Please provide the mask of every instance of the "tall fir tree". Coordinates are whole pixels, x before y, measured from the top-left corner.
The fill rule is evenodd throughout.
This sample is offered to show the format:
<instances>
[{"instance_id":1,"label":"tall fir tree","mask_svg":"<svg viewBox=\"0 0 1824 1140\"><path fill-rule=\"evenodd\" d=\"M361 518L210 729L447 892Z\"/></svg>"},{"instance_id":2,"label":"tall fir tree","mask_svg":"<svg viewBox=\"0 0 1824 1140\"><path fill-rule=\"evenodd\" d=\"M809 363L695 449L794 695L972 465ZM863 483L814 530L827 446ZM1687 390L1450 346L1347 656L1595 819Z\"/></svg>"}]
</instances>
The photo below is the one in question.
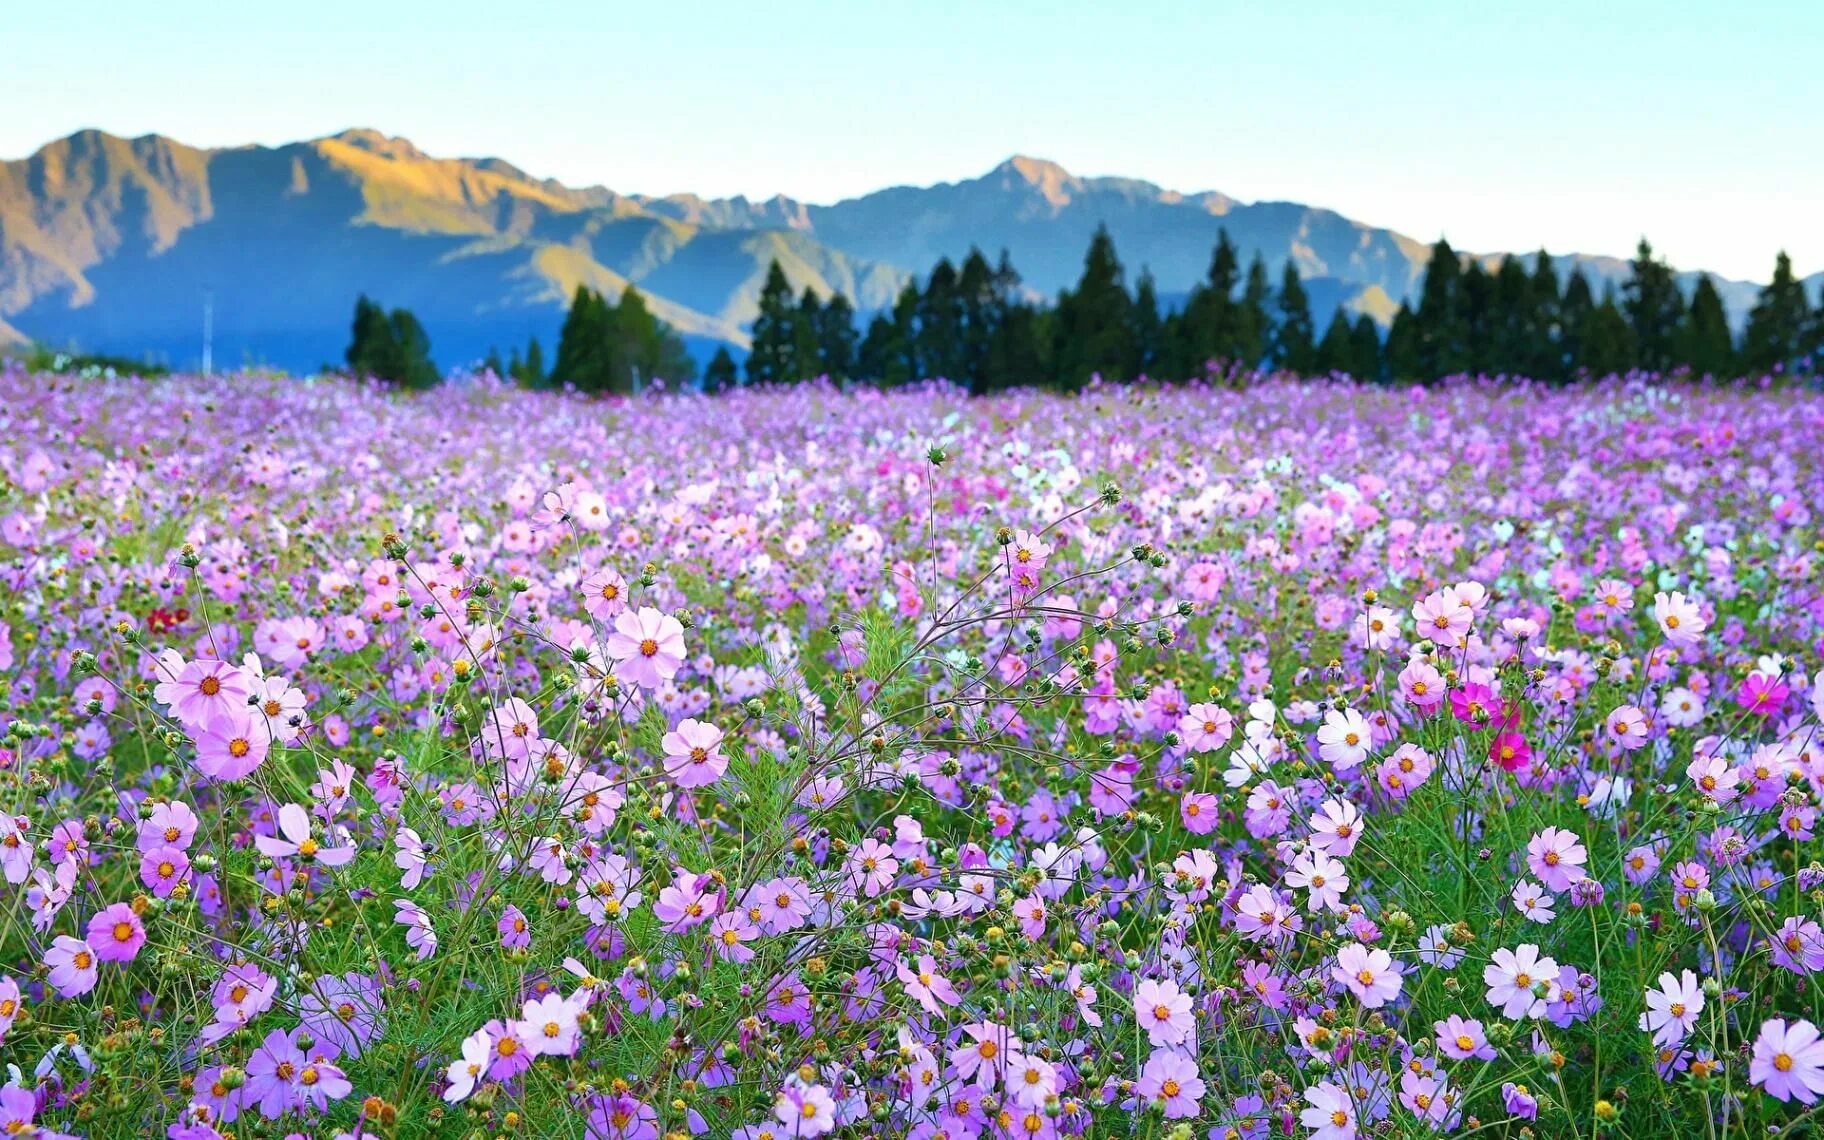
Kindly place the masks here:
<instances>
[{"instance_id":1,"label":"tall fir tree","mask_svg":"<svg viewBox=\"0 0 1824 1140\"><path fill-rule=\"evenodd\" d=\"M1315 350L1313 371L1320 374L1341 373L1351 373L1354 359L1354 349L1351 326L1343 309L1339 307L1333 314Z\"/></svg>"},{"instance_id":2,"label":"tall fir tree","mask_svg":"<svg viewBox=\"0 0 1824 1140\"><path fill-rule=\"evenodd\" d=\"M786 379L797 382L812 380L822 374L821 336L823 331L823 308L821 300L811 287L806 286L802 292L791 323L791 354Z\"/></svg>"},{"instance_id":3,"label":"tall fir tree","mask_svg":"<svg viewBox=\"0 0 1824 1140\"><path fill-rule=\"evenodd\" d=\"M1021 277L1003 248L993 274L992 331L980 386L980 391L996 391L1043 383L1046 365L1039 315L1032 305L1020 298Z\"/></svg>"},{"instance_id":4,"label":"tall fir tree","mask_svg":"<svg viewBox=\"0 0 1824 1140\"><path fill-rule=\"evenodd\" d=\"M561 330L558 351L549 382L569 386L588 394L631 394L660 379L675 384L687 383L694 378L694 364L680 339L650 312L640 291L630 285L612 307L602 295L584 286L578 286Z\"/></svg>"},{"instance_id":5,"label":"tall fir tree","mask_svg":"<svg viewBox=\"0 0 1824 1140\"><path fill-rule=\"evenodd\" d=\"M928 377L949 379L961 383L967 382L964 360L964 308L956 268L948 258L940 258L927 280L917 308L918 321L917 346L918 357Z\"/></svg>"},{"instance_id":6,"label":"tall fir tree","mask_svg":"<svg viewBox=\"0 0 1824 1140\"><path fill-rule=\"evenodd\" d=\"M1302 375L1310 374L1315 368L1314 324L1301 276L1295 264L1289 259L1283 268L1281 286L1276 299L1277 315L1273 336L1273 356L1277 367Z\"/></svg>"},{"instance_id":7,"label":"tall fir tree","mask_svg":"<svg viewBox=\"0 0 1824 1140\"><path fill-rule=\"evenodd\" d=\"M1732 333L1720 295L1710 275L1701 273L1692 296L1689 312L1682 329L1676 359L1697 374L1721 377L1733 374L1735 355Z\"/></svg>"},{"instance_id":8,"label":"tall fir tree","mask_svg":"<svg viewBox=\"0 0 1824 1140\"><path fill-rule=\"evenodd\" d=\"M1250 371L1262 366L1272 346L1272 320L1268 308L1272 293L1266 263L1257 250L1250 262L1235 318L1235 333L1233 343L1233 355L1225 359Z\"/></svg>"},{"instance_id":9,"label":"tall fir tree","mask_svg":"<svg viewBox=\"0 0 1824 1140\"><path fill-rule=\"evenodd\" d=\"M1777 256L1773 279L1761 291L1750 313L1744 336L1743 355L1746 366L1758 372L1766 372L1780 366L1788 366L1804 352L1811 321L1808 302L1802 283L1795 277L1789 256L1782 249Z\"/></svg>"},{"instance_id":10,"label":"tall fir tree","mask_svg":"<svg viewBox=\"0 0 1824 1140\"><path fill-rule=\"evenodd\" d=\"M987 389L986 373L998 310L998 302L995 272L980 249L972 246L960 270L957 289L961 324L957 381L974 393Z\"/></svg>"},{"instance_id":11,"label":"tall fir tree","mask_svg":"<svg viewBox=\"0 0 1824 1140\"><path fill-rule=\"evenodd\" d=\"M1495 282L1479 260L1472 258L1459 278L1457 311L1462 340L1461 369L1481 375L1491 369L1495 324Z\"/></svg>"},{"instance_id":12,"label":"tall fir tree","mask_svg":"<svg viewBox=\"0 0 1824 1140\"><path fill-rule=\"evenodd\" d=\"M1123 285L1123 269L1105 225L1098 227L1085 258L1084 271L1075 290L1062 293L1055 312L1054 342L1057 347L1058 382L1068 390L1080 389L1094 374L1111 381L1129 378L1134 370L1131 301Z\"/></svg>"},{"instance_id":13,"label":"tall fir tree","mask_svg":"<svg viewBox=\"0 0 1824 1140\"><path fill-rule=\"evenodd\" d=\"M1562 380L1576 376L1587 367L1587 340L1592 327L1597 306L1590 282L1580 266L1574 266L1566 281L1559 309L1561 363L1555 378Z\"/></svg>"},{"instance_id":14,"label":"tall fir tree","mask_svg":"<svg viewBox=\"0 0 1824 1140\"><path fill-rule=\"evenodd\" d=\"M609 371L608 349L610 317L605 303L599 294L580 284L576 288L560 332L556 358L550 377L553 384L572 386L583 392L601 391Z\"/></svg>"},{"instance_id":15,"label":"tall fir tree","mask_svg":"<svg viewBox=\"0 0 1824 1140\"><path fill-rule=\"evenodd\" d=\"M1540 335L1538 324L1538 307L1533 295L1533 280L1520 258L1504 256L1494 276L1490 359L1488 365L1493 371L1512 376L1529 374L1535 351L1535 338Z\"/></svg>"},{"instance_id":16,"label":"tall fir tree","mask_svg":"<svg viewBox=\"0 0 1824 1140\"><path fill-rule=\"evenodd\" d=\"M1386 374L1391 381L1408 382L1419 380L1425 373L1425 346L1417 315L1406 303L1402 303L1391 320L1384 352Z\"/></svg>"},{"instance_id":17,"label":"tall fir tree","mask_svg":"<svg viewBox=\"0 0 1824 1140\"><path fill-rule=\"evenodd\" d=\"M739 378L735 362L726 345L720 345L703 373L703 391L713 394L730 390L738 386Z\"/></svg>"},{"instance_id":18,"label":"tall fir tree","mask_svg":"<svg viewBox=\"0 0 1824 1140\"><path fill-rule=\"evenodd\" d=\"M1657 259L1647 238L1641 237L1635 257L1630 263L1630 274L1623 286L1623 311L1631 328L1635 362L1642 368L1658 371L1670 370L1675 361L1685 314L1685 303L1671 268L1663 259Z\"/></svg>"},{"instance_id":19,"label":"tall fir tree","mask_svg":"<svg viewBox=\"0 0 1824 1140\"><path fill-rule=\"evenodd\" d=\"M1612 291L1606 291L1603 300L1591 313L1581 339L1581 353L1579 363L1587 376L1601 378L1618 374L1630 368L1638 359L1638 347L1635 341L1634 327L1616 301Z\"/></svg>"},{"instance_id":20,"label":"tall fir tree","mask_svg":"<svg viewBox=\"0 0 1824 1140\"><path fill-rule=\"evenodd\" d=\"M1459 258L1446 239L1441 238L1432 247L1421 287L1420 300L1415 313L1419 340L1419 378L1429 382L1464 370L1467 366L1467 333L1464 327L1460 289L1462 270Z\"/></svg>"},{"instance_id":21,"label":"tall fir tree","mask_svg":"<svg viewBox=\"0 0 1824 1140\"><path fill-rule=\"evenodd\" d=\"M857 336L853 306L844 294L836 292L821 310L818 327L818 353L820 370L836 382L846 381L855 374Z\"/></svg>"},{"instance_id":22,"label":"tall fir tree","mask_svg":"<svg viewBox=\"0 0 1824 1140\"><path fill-rule=\"evenodd\" d=\"M1351 332L1352 355L1348 371L1353 377L1366 382L1379 382L1382 373L1381 360L1382 344L1379 330L1374 320L1364 312L1357 317Z\"/></svg>"},{"instance_id":23,"label":"tall fir tree","mask_svg":"<svg viewBox=\"0 0 1824 1140\"><path fill-rule=\"evenodd\" d=\"M1202 375L1211 363L1236 359L1240 348L1239 310L1235 295L1242 276L1238 252L1225 227L1220 229L1205 279L1193 288L1173 327L1173 334L1169 339L1170 370L1174 379Z\"/></svg>"},{"instance_id":24,"label":"tall fir tree","mask_svg":"<svg viewBox=\"0 0 1824 1140\"><path fill-rule=\"evenodd\" d=\"M759 310L752 328L750 352L746 362L747 379L751 383L781 383L791 377L796 346L794 324L796 309L790 284L777 258L769 263L758 302Z\"/></svg>"},{"instance_id":25,"label":"tall fir tree","mask_svg":"<svg viewBox=\"0 0 1824 1140\"><path fill-rule=\"evenodd\" d=\"M357 299L351 332L351 342L344 356L352 373L407 387L426 388L437 384L441 378L430 357L430 338L413 313L403 308L395 308L389 313L378 303L361 294Z\"/></svg>"},{"instance_id":26,"label":"tall fir tree","mask_svg":"<svg viewBox=\"0 0 1824 1140\"><path fill-rule=\"evenodd\" d=\"M1137 282L1131 314L1132 366L1134 375L1151 375L1160 363L1163 350L1163 322L1160 312L1155 282L1150 270L1143 267Z\"/></svg>"},{"instance_id":27,"label":"tall fir tree","mask_svg":"<svg viewBox=\"0 0 1824 1140\"><path fill-rule=\"evenodd\" d=\"M1532 310L1529 332L1529 349L1525 372L1536 379L1555 383L1563 377L1564 361L1562 352L1561 295L1560 285L1554 261L1543 248L1535 256L1529 286Z\"/></svg>"},{"instance_id":28,"label":"tall fir tree","mask_svg":"<svg viewBox=\"0 0 1824 1140\"><path fill-rule=\"evenodd\" d=\"M547 382L542 346L537 336L533 335L529 340L520 368L514 375L516 380L526 386L535 388L544 386Z\"/></svg>"}]
</instances>

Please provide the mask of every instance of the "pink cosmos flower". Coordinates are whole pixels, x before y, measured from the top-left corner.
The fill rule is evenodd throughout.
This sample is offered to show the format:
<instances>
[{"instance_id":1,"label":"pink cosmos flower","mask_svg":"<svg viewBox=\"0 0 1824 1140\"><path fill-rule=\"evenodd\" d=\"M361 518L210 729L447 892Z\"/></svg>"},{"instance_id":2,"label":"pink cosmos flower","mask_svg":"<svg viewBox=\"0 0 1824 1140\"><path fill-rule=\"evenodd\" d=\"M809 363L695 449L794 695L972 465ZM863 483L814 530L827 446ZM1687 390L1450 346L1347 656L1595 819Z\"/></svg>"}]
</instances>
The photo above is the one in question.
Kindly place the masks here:
<instances>
[{"instance_id":1,"label":"pink cosmos flower","mask_svg":"<svg viewBox=\"0 0 1824 1140\"><path fill-rule=\"evenodd\" d=\"M1397 998L1403 986L1402 972L1385 950L1368 947L1360 943L1349 943L1339 951L1332 975L1355 995L1364 1008L1376 1009Z\"/></svg>"},{"instance_id":2,"label":"pink cosmos flower","mask_svg":"<svg viewBox=\"0 0 1824 1140\"><path fill-rule=\"evenodd\" d=\"M1657 987L1647 989L1645 996L1646 1010L1641 1013L1640 1025L1643 1030L1651 1032L1656 1046L1675 1046L1684 1040L1694 1026L1705 1005L1705 997L1697 978L1691 970L1685 968L1677 978L1669 972L1659 974Z\"/></svg>"},{"instance_id":3,"label":"pink cosmos flower","mask_svg":"<svg viewBox=\"0 0 1824 1140\"><path fill-rule=\"evenodd\" d=\"M159 898L168 898L177 887L188 879L191 865L187 855L183 850L175 847L159 847L147 851L142 855L140 865L140 881Z\"/></svg>"},{"instance_id":4,"label":"pink cosmos flower","mask_svg":"<svg viewBox=\"0 0 1824 1140\"><path fill-rule=\"evenodd\" d=\"M1754 1043L1749 1074L1750 1082L1782 1102L1795 1098L1807 1106L1815 1103L1824 1091L1824 1043L1814 1023L1801 1019L1790 1022L1776 1018L1765 1021Z\"/></svg>"},{"instance_id":5,"label":"pink cosmos flower","mask_svg":"<svg viewBox=\"0 0 1824 1140\"><path fill-rule=\"evenodd\" d=\"M513 1025L515 1036L525 1043L528 1053L534 1056L571 1056L576 1050L580 1037L578 1021L582 1008L565 996L553 993L525 1003L521 1019Z\"/></svg>"},{"instance_id":6,"label":"pink cosmos flower","mask_svg":"<svg viewBox=\"0 0 1824 1140\"><path fill-rule=\"evenodd\" d=\"M269 754L271 742L270 733L263 718L255 719L244 707L214 717L195 737L197 751L196 766L203 775L214 781L229 781L243 779L259 768Z\"/></svg>"},{"instance_id":7,"label":"pink cosmos flower","mask_svg":"<svg viewBox=\"0 0 1824 1140\"><path fill-rule=\"evenodd\" d=\"M1356 1110L1350 1094L1346 1089L1332 1081L1323 1081L1306 1088L1303 1095L1308 1105L1300 1111L1300 1123L1313 1130L1307 1140L1356 1140Z\"/></svg>"},{"instance_id":8,"label":"pink cosmos flower","mask_svg":"<svg viewBox=\"0 0 1824 1140\"><path fill-rule=\"evenodd\" d=\"M1144 979L1135 986L1133 999L1135 1015L1154 1047L1181 1045L1189 1038L1194 1027L1192 997L1181 990L1177 983L1169 978L1164 980Z\"/></svg>"},{"instance_id":9,"label":"pink cosmos flower","mask_svg":"<svg viewBox=\"0 0 1824 1140\"><path fill-rule=\"evenodd\" d=\"M154 805L138 827L137 846L142 852L160 847L174 847L187 850L193 839L200 822L194 811L184 802L162 802Z\"/></svg>"},{"instance_id":10,"label":"pink cosmos flower","mask_svg":"<svg viewBox=\"0 0 1824 1140\"><path fill-rule=\"evenodd\" d=\"M719 958L740 963L752 960L756 953L746 944L760 937L760 929L750 921L741 910L729 910L718 915L711 923L708 933L709 944Z\"/></svg>"},{"instance_id":11,"label":"pink cosmos flower","mask_svg":"<svg viewBox=\"0 0 1824 1140\"><path fill-rule=\"evenodd\" d=\"M663 736L662 745L665 751L664 770L680 787L690 789L707 786L717 781L728 768L728 760L719 749L725 734L717 727L698 720L686 718L680 722L677 728Z\"/></svg>"},{"instance_id":12,"label":"pink cosmos flower","mask_svg":"<svg viewBox=\"0 0 1824 1140\"><path fill-rule=\"evenodd\" d=\"M594 618L605 620L616 616L627 609L627 589L625 579L612 569L604 568L588 576L579 586L585 610Z\"/></svg>"},{"instance_id":13,"label":"pink cosmos flower","mask_svg":"<svg viewBox=\"0 0 1824 1140\"><path fill-rule=\"evenodd\" d=\"M1450 1060L1459 1061L1472 1059L1493 1060L1497 1054L1487 1040L1484 1028L1479 1020L1462 1018L1453 1014L1446 1019L1434 1023L1435 1039L1440 1052Z\"/></svg>"},{"instance_id":14,"label":"pink cosmos flower","mask_svg":"<svg viewBox=\"0 0 1824 1140\"><path fill-rule=\"evenodd\" d=\"M1187 791L1182 796L1180 806L1181 820L1186 830L1193 834L1200 835L1209 834L1219 824L1218 799L1215 795L1201 792Z\"/></svg>"},{"instance_id":15,"label":"pink cosmos flower","mask_svg":"<svg viewBox=\"0 0 1824 1140\"><path fill-rule=\"evenodd\" d=\"M848 874L851 887L870 898L878 896L891 885L900 865L889 846L870 837L853 850L848 859Z\"/></svg>"},{"instance_id":16,"label":"pink cosmos flower","mask_svg":"<svg viewBox=\"0 0 1824 1140\"><path fill-rule=\"evenodd\" d=\"M1679 592L1659 592L1655 596L1653 613L1668 643L1677 646L1687 646L1699 644L1707 624L1696 601Z\"/></svg>"},{"instance_id":17,"label":"pink cosmos flower","mask_svg":"<svg viewBox=\"0 0 1824 1140\"><path fill-rule=\"evenodd\" d=\"M223 718L234 716L245 718L251 686L248 675L239 668L222 660L198 659L181 665L175 675L157 685L154 692L155 699L169 708L171 715L193 733L207 728Z\"/></svg>"},{"instance_id":18,"label":"pink cosmos flower","mask_svg":"<svg viewBox=\"0 0 1824 1140\"><path fill-rule=\"evenodd\" d=\"M1500 948L1493 952L1491 963L1483 969L1488 1002L1500 1008L1507 1018L1517 1020L1523 1018L1536 1019L1543 1016L1549 999L1557 993L1559 966L1552 958L1540 956L1537 945L1523 944L1515 949Z\"/></svg>"},{"instance_id":19,"label":"pink cosmos flower","mask_svg":"<svg viewBox=\"0 0 1824 1140\"><path fill-rule=\"evenodd\" d=\"M937 972L937 964L930 954L919 957L916 970L911 969L902 961L896 965L897 976L908 994L934 1017L943 1017L943 1007L959 1005L960 997L950 981Z\"/></svg>"},{"instance_id":20,"label":"pink cosmos flower","mask_svg":"<svg viewBox=\"0 0 1824 1140\"><path fill-rule=\"evenodd\" d=\"M1232 737L1234 721L1232 715L1220 706L1208 702L1190 705L1176 725L1183 746L1192 753L1205 753L1221 747Z\"/></svg>"},{"instance_id":21,"label":"pink cosmos flower","mask_svg":"<svg viewBox=\"0 0 1824 1140\"><path fill-rule=\"evenodd\" d=\"M1349 801L1337 797L1324 802L1310 820L1311 835L1309 841L1312 847L1338 858L1348 858L1361 838L1361 815L1359 809Z\"/></svg>"},{"instance_id":22,"label":"pink cosmos flower","mask_svg":"<svg viewBox=\"0 0 1824 1140\"><path fill-rule=\"evenodd\" d=\"M1531 838L1527 846L1527 867L1550 890L1563 891L1588 876L1585 867L1588 856L1587 850L1572 832L1553 826L1549 826Z\"/></svg>"},{"instance_id":23,"label":"pink cosmos flower","mask_svg":"<svg viewBox=\"0 0 1824 1140\"><path fill-rule=\"evenodd\" d=\"M646 689L656 689L676 675L683 663L685 648L682 624L675 618L651 607L643 607L636 611L625 611L616 616L613 631L606 642L605 651L616 664L616 677Z\"/></svg>"},{"instance_id":24,"label":"pink cosmos flower","mask_svg":"<svg viewBox=\"0 0 1824 1140\"><path fill-rule=\"evenodd\" d=\"M1790 695L1791 689L1776 676L1755 672L1746 677L1739 688L1735 698L1738 706L1750 714L1764 718L1770 717Z\"/></svg>"},{"instance_id":25,"label":"pink cosmos flower","mask_svg":"<svg viewBox=\"0 0 1824 1140\"><path fill-rule=\"evenodd\" d=\"M1175 1050L1161 1049L1153 1052L1143 1068L1134 1089L1144 1099L1161 1102L1165 1119L1177 1119L1195 1117L1199 1110L1198 1102L1207 1088L1201 1079L1195 1062L1189 1057Z\"/></svg>"},{"instance_id":26,"label":"pink cosmos flower","mask_svg":"<svg viewBox=\"0 0 1824 1140\"><path fill-rule=\"evenodd\" d=\"M146 940L143 924L130 905L124 902L110 905L93 916L87 927L87 942L93 949L95 958L101 961L130 962L136 957Z\"/></svg>"},{"instance_id":27,"label":"pink cosmos flower","mask_svg":"<svg viewBox=\"0 0 1824 1140\"><path fill-rule=\"evenodd\" d=\"M1497 733L1489 743L1488 758L1504 771L1516 772L1526 768L1531 762L1531 750L1523 734L1509 731Z\"/></svg>"},{"instance_id":28,"label":"pink cosmos flower","mask_svg":"<svg viewBox=\"0 0 1824 1140\"><path fill-rule=\"evenodd\" d=\"M329 867L341 866L352 860L356 852L352 846L323 847L312 835L309 817L304 808L296 804L285 804L279 809L278 822L280 837L256 836L255 844L262 853L276 859L293 857L307 861L315 861Z\"/></svg>"},{"instance_id":29,"label":"pink cosmos flower","mask_svg":"<svg viewBox=\"0 0 1824 1140\"><path fill-rule=\"evenodd\" d=\"M807 1139L833 1132L836 1126L836 1104L828 1089L821 1085L807 1084L794 1078L781 1091L774 1106L774 1116L785 1130L784 1136Z\"/></svg>"},{"instance_id":30,"label":"pink cosmos flower","mask_svg":"<svg viewBox=\"0 0 1824 1140\"><path fill-rule=\"evenodd\" d=\"M65 935L59 935L45 954L45 964L49 970L48 981L61 997L68 998L80 996L93 989L98 979L97 956L87 942Z\"/></svg>"}]
</instances>

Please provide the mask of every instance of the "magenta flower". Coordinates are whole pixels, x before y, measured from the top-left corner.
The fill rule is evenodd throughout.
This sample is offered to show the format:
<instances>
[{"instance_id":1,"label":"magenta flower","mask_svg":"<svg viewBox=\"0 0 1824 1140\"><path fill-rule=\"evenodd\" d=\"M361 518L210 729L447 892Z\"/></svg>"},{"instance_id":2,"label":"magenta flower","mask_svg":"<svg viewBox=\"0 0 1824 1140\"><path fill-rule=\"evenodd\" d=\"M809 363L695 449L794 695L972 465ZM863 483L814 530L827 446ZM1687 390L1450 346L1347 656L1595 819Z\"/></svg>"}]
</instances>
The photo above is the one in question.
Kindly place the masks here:
<instances>
[{"instance_id":1,"label":"magenta flower","mask_svg":"<svg viewBox=\"0 0 1824 1140\"><path fill-rule=\"evenodd\" d=\"M1195 1063L1188 1055L1169 1049L1161 1049L1153 1052L1142 1069L1134 1090L1143 1098L1161 1102L1165 1119L1193 1118L1199 1111L1198 1102L1207 1088L1200 1077Z\"/></svg>"},{"instance_id":2,"label":"magenta flower","mask_svg":"<svg viewBox=\"0 0 1824 1140\"><path fill-rule=\"evenodd\" d=\"M229 781L243 779L259 768L270 752L270 734L263 720L256 720L242 708L216 718L196 736L197 768L205 776L214 781Z\"/></svg>"},{"instance_id":3,"label":"magenta flower","mask_svg":"<svg viewBox=\"0 0 1824 1140\"><path fill-rule=\"evenodd\" d=\"M521 950L529 948L531 940L528 921L524 913L515 905L507 904L497 924L501 947L511 950Z\"/></svg>"},{"instance_id":4,"label":"magenta flower","mask_svg":"<svg viewBox=\"0 0 1824 1140\"><path fill-rule=\"evenodd\" d=\"M87 927L87 942L92 947L95 958L101 961L130 962L135 958L147 939L140 919L128 903L114 903L92 917Z\"/></svg>"}]
</instances>

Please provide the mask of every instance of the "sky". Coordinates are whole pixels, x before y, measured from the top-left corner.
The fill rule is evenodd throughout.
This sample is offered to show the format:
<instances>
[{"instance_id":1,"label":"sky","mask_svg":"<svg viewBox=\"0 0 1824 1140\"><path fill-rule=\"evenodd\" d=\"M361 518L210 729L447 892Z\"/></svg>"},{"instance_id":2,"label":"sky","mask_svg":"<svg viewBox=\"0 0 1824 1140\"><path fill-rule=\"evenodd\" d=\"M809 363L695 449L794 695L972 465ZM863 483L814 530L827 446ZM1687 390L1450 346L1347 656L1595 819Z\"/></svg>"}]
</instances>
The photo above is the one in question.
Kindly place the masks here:
<instances>
[{"instance_id":1,"label":"sky","mask_svg":"<svg viewBox=\"0 0 1824 1140\"><path fill-rule=\"evenodd\" d=\"M1051 159L1077 174L1139 177L1173 189L1318 205L1428 241L1443 234L1460 250L1628 254L1643 234L1676 266L1765 281L1782 247L1802 275L1824 270L1824 4L1809 0L1398 3L1109 0L1103 3L889 0L691 2L315 0L311 5L93 0L79 6L4 0L0 12L0 158L17 158L80 128L163 134L193 145L279 144L363 125L406 137L436 156L499 156L538 176L629 193L782 194L821 204L888 186L974 178L1016 152Z\"/></svg>"}]
</instances>

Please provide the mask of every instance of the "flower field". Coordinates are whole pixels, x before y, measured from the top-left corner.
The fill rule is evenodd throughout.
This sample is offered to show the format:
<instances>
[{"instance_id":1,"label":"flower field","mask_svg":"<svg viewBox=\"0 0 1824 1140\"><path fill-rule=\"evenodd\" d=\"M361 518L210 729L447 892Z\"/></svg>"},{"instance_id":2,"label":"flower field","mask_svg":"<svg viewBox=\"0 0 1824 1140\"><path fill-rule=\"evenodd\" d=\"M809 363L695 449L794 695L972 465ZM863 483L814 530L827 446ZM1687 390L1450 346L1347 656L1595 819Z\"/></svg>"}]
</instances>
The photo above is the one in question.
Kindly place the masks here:
<instances>
[{"instance_id":1,"label":"flower field","mask_svg":"<svg viewBox=\"0 0 1824 1140\"><path fill-rule=\"evenodd\" d=\"M596 402L475 383L409 396L351 383L246 376L134 381L32 375L0 370L0 1057L6 1134L97 1137L914 1137L1538 1137L1800 1135L1824 1119L1820 806L1824 793L1824 550L1810 508L1824 497L1824 399L1795 386L1452 384L1421 390L1268 380L1246 389L1108 387L971 400L940 386L843 394L821 386Z\"/></svg>"}]
</instances>

